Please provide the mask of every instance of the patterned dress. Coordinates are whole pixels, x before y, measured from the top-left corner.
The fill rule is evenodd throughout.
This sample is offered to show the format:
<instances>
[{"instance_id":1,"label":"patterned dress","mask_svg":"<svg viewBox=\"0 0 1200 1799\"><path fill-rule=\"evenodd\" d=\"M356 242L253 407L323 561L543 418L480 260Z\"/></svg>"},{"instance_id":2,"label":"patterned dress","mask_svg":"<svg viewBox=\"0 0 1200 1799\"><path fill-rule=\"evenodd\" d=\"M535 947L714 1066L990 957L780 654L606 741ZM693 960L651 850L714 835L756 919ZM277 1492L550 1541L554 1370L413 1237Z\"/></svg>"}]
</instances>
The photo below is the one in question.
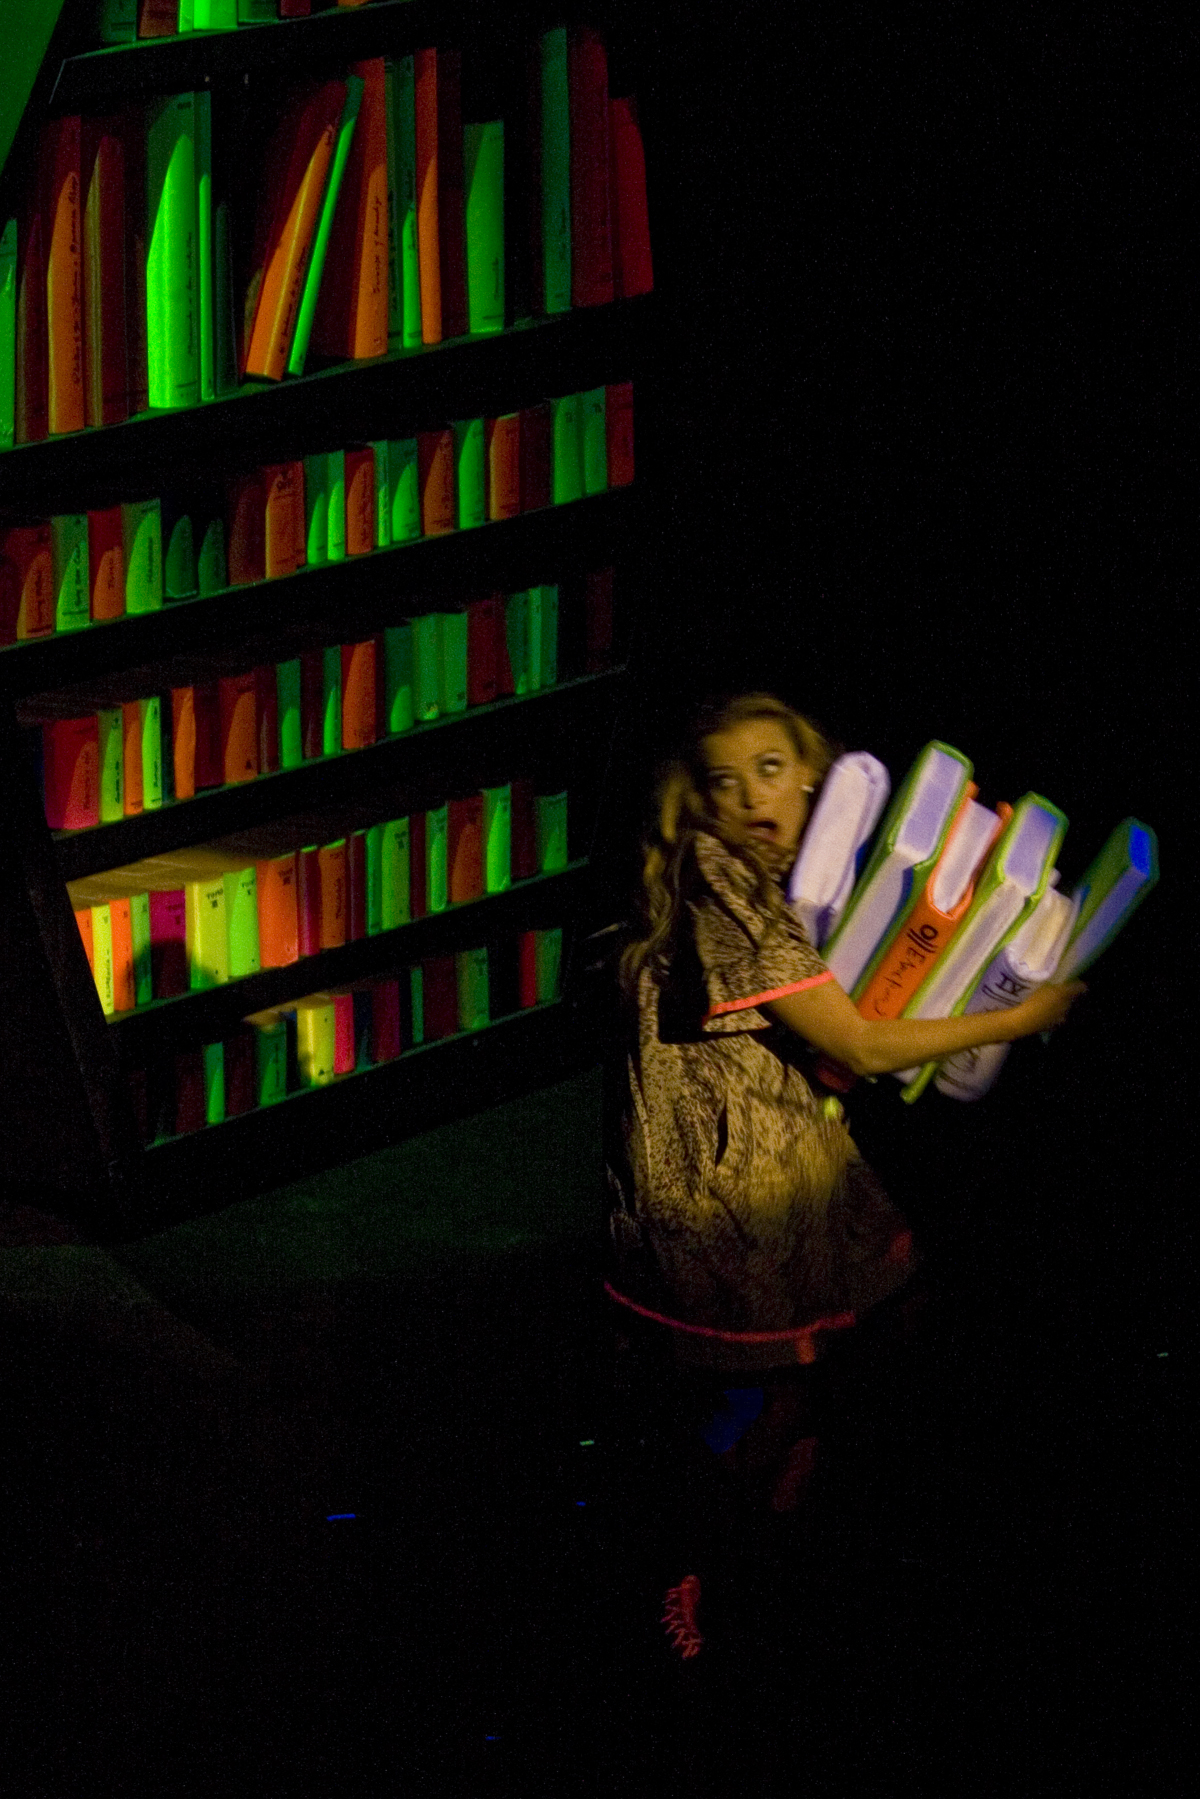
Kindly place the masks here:
<instances>
[{"instance_id":1,"label":"patterned dress","mask_svg":"<svg viewBox=\"0 0 1200 1799\"><path fill-rule=\"evenodd\" d=\"M860 1158L838 1105L817 1095L803 1071L812 1051L762 1009L763 1003L833 978L790 913L775 919L763 908L752 869L714 837L701 833L695 843L685 930L665 982L642 970L638 995L638 1039L621 1082L609 1166L614 1288L641 1306L681 1322L735 1334L795 1330L825 1318L859 1315L903 1284L914 1267L910 1232L873 1173ZM677 1358L689 1365L751 1370L796 1362L798 1342L746 1343L670 1330Z\"/></svg>"}]
</instances>

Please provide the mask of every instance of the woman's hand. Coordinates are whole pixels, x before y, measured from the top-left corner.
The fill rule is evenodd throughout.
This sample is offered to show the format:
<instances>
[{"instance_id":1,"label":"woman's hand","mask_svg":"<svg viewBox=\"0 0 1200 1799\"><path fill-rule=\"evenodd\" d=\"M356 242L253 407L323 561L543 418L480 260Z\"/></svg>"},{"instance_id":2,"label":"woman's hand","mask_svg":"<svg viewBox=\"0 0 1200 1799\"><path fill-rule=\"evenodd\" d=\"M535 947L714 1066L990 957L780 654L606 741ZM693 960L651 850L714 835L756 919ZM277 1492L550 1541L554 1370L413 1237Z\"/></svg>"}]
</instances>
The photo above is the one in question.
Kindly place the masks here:
<instances>
[{"instance_id":1,"label":"woman's hand","mask_svg":"<svg viewBox=\"0 0 1200 1799\"><path fill-rule=\"evenodd\" d=\"M1047 982L1032 993L1012 1011L1025 1025L1022 1035L1031 1035L1053 1029L1065 1020L1074 1002L1088 990L1081 980L1066 983Z\"/></svg>"}]
</instances>

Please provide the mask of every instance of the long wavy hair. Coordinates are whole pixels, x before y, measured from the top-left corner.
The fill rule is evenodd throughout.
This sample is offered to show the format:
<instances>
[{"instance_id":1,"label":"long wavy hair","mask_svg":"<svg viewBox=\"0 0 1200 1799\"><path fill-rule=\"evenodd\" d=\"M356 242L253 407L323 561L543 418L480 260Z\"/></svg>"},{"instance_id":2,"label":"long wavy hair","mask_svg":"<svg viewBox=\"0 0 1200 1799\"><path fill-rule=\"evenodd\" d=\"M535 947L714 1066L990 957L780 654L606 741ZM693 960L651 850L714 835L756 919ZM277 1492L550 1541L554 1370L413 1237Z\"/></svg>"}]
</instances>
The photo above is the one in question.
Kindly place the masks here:
<instances>
[{"instance_id":1,"label":"long wavy hair","mask_svg":"<svg viewBox=\"0 0 1200 1799\"><path fill-rule=\"evenodd\" d=\"M753 720L778 721L814 777L814 796L839 751L814 723L769 693L749 693L707 703L696 713L683 751L664 765L657 778L652 819L642 841L642 867L638 914L620 958L620 981L627 995L635 994L642 969L661 978L670 965L684 907L697 878L693 847L700 831L715 836L747 864L756 877L760 902L769 914L779 913L784 903L778 877L785 872L778 851L719 822L709 799L703 745L705 738Z\"/></svg>"}]
</instances>

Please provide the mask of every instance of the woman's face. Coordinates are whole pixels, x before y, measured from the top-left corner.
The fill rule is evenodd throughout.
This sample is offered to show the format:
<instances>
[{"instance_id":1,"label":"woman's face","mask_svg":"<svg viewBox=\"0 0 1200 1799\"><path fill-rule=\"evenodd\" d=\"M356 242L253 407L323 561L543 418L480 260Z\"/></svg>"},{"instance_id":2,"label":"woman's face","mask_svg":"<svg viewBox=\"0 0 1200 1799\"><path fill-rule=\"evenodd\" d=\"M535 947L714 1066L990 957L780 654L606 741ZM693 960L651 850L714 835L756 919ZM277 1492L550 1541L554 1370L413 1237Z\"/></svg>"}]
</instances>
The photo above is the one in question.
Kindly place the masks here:
<instances>
[{"instance_id":1,"label":"woman's face","mask_svg":"<svg viewBox=\"0 0 1200 1799\"><path fill-rule=\"evenodd\" d=\"M707 794L712 811L719 822L763 844L772 846L779 855L794 855L808 816L810 795L815 782L815 771L800 757L785 726L775 719L751 719L703 738L701 749L707 771Z\"/></svg>"}]
</instances>

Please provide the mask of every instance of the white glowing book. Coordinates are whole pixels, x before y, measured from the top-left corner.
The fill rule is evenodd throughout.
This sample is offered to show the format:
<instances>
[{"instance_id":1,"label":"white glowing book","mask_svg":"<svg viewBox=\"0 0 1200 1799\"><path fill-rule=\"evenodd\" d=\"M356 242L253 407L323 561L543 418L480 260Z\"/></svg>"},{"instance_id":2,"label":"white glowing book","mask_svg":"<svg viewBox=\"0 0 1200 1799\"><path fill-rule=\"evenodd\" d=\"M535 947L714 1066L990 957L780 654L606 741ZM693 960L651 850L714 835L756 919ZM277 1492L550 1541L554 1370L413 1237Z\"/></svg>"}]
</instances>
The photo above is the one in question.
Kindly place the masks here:
<instances>
[{"instance_id":1,"label":"white glowing book","mask_svg":"<svg viewBox=\"0 0 1200 1799\"><path fill-rule=\"evenodd\" d=\"M939 857L948 828L957 813L972 772L969 760L950 746L934 740L922 750L890 806L875 847L841 921L821 953L844 991L852 990L923 888Z\"/></svg>"},{"instance_id":2,"label":"white glowing book","mask_svg":"<svg viewBox=\"0 0 1200 1799\"><path fill-rule=\"evenodd\" d=\"M858 870L859 860L890 793L890 780L885 766L867 752L855 752L836 759L828 773L805 833L787 888L788 901L814 947L820 947L837 929L850 898Z\"/></svg>"},{"instance_id":3,"label":"white glowing book","mask_svg":"<svg viewBox=\"0 0 1200 1799\"><path fill-rule=\"evenodd\" d=\"M1020 927L994 957L964 1010L967 1015L1012 1008L1054 976L1079 912L1078 893L1069 897L1051 885ZM1003 1042L963 1051L942 1063L934 1082L939 1092L964 1101L976 1100L988 1092L997 1080L1011 1045ZM1050 877L1052 884L1058 880L1057 870Z\"/></svg>"},{"instance_id":4,"label":"white glowing book","mask_svg":"<svg viewBox=\"0 0 1200 1799\"><path fill-rule=\"evenodd\" d=\"M961 1015L966 1009L994 956L1039 901L1046 889L1068 823L1061 811L1039 795L1027 793L1017 804L978 882L973 902L947 950L902 1013L905 1018L935 1019ZM939 1065L935 1062L897 1072L896 1078L905 1083L904 1098L911 1103L922 1093Z\"/></svg>"}]
</instances>

